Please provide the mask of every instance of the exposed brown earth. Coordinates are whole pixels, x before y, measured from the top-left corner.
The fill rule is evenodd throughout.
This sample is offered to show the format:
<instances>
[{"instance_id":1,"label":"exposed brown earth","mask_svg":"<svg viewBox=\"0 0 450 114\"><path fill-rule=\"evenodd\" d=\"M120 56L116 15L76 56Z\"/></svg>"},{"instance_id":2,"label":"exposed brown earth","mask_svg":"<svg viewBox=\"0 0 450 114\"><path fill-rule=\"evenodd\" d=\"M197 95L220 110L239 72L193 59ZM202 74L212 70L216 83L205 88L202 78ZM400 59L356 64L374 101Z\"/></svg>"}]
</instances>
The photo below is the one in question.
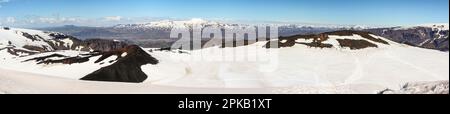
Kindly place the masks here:
<instances>
[{"instance_id":1,"label":"exposed brown earth","mask_svg":"<svg viewBox=\"0 0 450 114\"><path fill-rule=\"evenodd\" d=\"M385 44L389 45L389 43L381 39L375 38L370 35L371 34L373 33L368 32L360 31L344 30L342 31L327 32L322 34L332 35L345 36L352 36L354 34L360 35L362 37L372 41Z\"/></svg>"},{"instance_id":2,"label":"exposed brown earth","mask_svg":"<svg viewBox=\"0 0 450 114\"><path fill-rule=\"evenodd\" d=\"M334 46L330 44L321 43L324 41L330 40L329 35L345 36L352 36L355 34L372 41L384 44L389 44L389 43L383 40L378 38L372 37L370 32L357 31L345 30L341 30L343 31L327 32L319 34L303 35L297 35L286 37L280 37L278 41L271 41L266 44L265 47L267 48L271 48L270 43L276 43L278 42L278 46L281 48L282 47L291 47L297 44L299 44L306 45L310 47L327 48L331 48ZM365 40L358 40L340 39L336 39L340 44L341 47L349 47L352 49L361 49L369 47L378 47L377 45L369 42ZM295 42L299 39L310 40L310 39L314 40L310 43L300 42Z\"/></svg>"},{"instance_id":3,"label":"exposed brown earth","mask_svg":"<svg viewBox=\"0 0 450 114\"><path fill-rule=\"evenodd\" d=\"M308 39L313 39L313 43L318 43L325 40L325 38L320 36L321 35L293 35L295 36L284 37L280 37L278 41L270 41L263 47L268 48L278 48L287 47L291 47L297 44L301 44L306 45L307 43L296 42L296 40L301 39L310 40ZM271 44L275 44L273 43L278 43L278 47L275 47L269 45ZM281 42L282 41L284 42Z\"/></svg>"},{"instance_id":4,"label":"exposed brown earth","mask_svg":"<svg viewBox=\"0 0 450 114\"><path fill-rule=\"evenodd\" d=\"M41 57L32 58L24 61L23 62L33 61L33 60L37 62L45 61L46 59L54 57L69 57L64 55L58 54L54 54L50 55Z\"/></svg>"},{"instance_id":5,"label":"exposed brown earth","mask_svg":"<svg viewBox=\"0 0 450 114\"><path fill-rule=\"evenodd\" d=\"M232 47L238 47L245 46L253 44L257 42L257 40L249 41L251 40L241 40L239 41L232 41L224 42L221 44L221 48ZM219 44L220 46L220 43Z\"/></svg>"},{"instance_id":6,"label":"exposed brown earth","mask_svg":"<svg viewBox=\"0 0 450 114\"><path fill-rule=\"evenodd\" d=\"M351 50L362 49L370 47L378 47L377 45L369 42L365 40L361 40L345 39L336 39L339 43L341 47L349 47Z\"/></svg>"},{"instance_id":7,"label":"exposed brown earth","mask_svg":"<svg viewBox=\"0 0 450 114\"><path fill-rule=\"evenodd\" d=\"M21 48L24 48L30 50L41 52L44 52L49 51L41 47L28 45L26 45Z\"/></svg>"},{"instance_id":8,"label":"exposed brown earth","mask_svg":"<svg viewBox=\"0 0 450 114\"><path fill-rule=\"evenodd\" d=\"M25 53L29 55L37 54L39 52L33 52L20 49L16 49L11 47L6 47L8 48L4 48L8 50L6 51L12 55L19 56L21 55L18 53Z\"/></svg>"},{"instance_id":9,"label":"exposed brown earth","mask_svg":"<svg viewBox=\"0 0 450 114\"><path fill-rule=\"evenodd\" d=\"M56 60L47 60L40 62L36 63L39 64L53 64L58 63L67 64L71 65L69 64L79 63L83 63L89 61L89 58L91 57L82 57L76 56L78 57L72 57Z\"/></svg>"},{"instance_id":10,"label":"exposed brown earth","mask_svg":"<svg viewBox=\"0 0 450 114\"><path fill-rule=\"evenodd\" d=\"M323 43L316 43L318 42L314 43L315 42L311 43L297 43L300 44L306 45L310 47L323 48L332 48L333 46L334 45Z\"/></svg>"}]
</instances>

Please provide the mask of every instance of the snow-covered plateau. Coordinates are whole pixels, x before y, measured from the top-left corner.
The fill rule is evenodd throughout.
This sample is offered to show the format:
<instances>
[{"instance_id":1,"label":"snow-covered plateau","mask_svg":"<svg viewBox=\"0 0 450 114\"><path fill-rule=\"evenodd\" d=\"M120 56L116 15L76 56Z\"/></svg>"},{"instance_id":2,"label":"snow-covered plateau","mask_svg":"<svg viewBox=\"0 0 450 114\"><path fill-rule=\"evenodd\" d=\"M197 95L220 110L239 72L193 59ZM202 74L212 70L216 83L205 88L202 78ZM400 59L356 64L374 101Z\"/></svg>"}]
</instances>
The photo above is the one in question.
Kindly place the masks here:
<instances>
[{"instance_id":1,"label":"snow-covered plateau","mask_svg":"<svg viewBox=\"0 0 450 114\"><path fill-rule=\"evenodd\" d=\"M448 92L449 68L449 53L440 51L419 48L393 42L383 37L357 32L345 35L349 31L325 34L327 38L317 44L316 40L300 36L282 39L276 42L280 44L281 48L265 48L268 43L262 41L238 47L225 47L215 46L198 50L189 51L181 50L161 50L146 48L140 48L146 53L158 61L151 64L144 64L138 68L149 77L141 83L106 82L78 80L88 75L93 74L100 69L107 69L111 66L117 65L119 69L124 68L116 64L131 60L135 51L116 51L108 56L103 53L98 56L89 56L86 61L64 64L69 61L58 63L54 61L67 57L85 57L90 51L70 50L53 50L30 55L17 56L10 53L11 45L17 44L16 49L28 44L36 45L33 41L25 40L11 40L17 38L17 34L13 35L10 30L0 30L0 72L0 93L118 93L234 93L241 94L248 93L257 94L272 93L279 94L330 93L347 94L358 94L363 93L376 94L388 88L393 89L399 88L411 82L424 82L447 81L447 94ZM261 58L274 57L269 61L276 66L265 70L261 70L268 62L251 59L236 60L240 58L253 58ZM47 56L45 64L38 64L34 61L28 61ZM69 40L61 40L64 44L73 45ZM20 29L12 29L19 31L28 31ZM64 55L53 57L48 55ZM260 55L262 49L265 53ZM39 36L46 36L44 33Z\"/></svg>"}]
</instances>

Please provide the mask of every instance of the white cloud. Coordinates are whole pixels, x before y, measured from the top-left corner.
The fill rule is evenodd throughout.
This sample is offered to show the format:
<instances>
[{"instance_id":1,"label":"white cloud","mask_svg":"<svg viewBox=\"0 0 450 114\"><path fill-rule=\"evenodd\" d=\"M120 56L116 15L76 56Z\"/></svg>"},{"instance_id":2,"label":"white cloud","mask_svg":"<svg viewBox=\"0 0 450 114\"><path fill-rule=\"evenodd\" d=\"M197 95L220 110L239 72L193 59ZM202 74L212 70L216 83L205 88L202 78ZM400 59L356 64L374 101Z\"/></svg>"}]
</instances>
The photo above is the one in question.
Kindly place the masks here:
<instances>
[{"instance_id":1,"label":"white cloud","mask_svg":"<svg viewBox=\"0 0 450 114\"><path fill-rule=\"evenodd\" d=\"M122 17L120 16L107 16L109 17L104 17L104 20L107 21L118 21L122 20Z\"/></svg>"},{"instance_id":2,"label":"white cloud","mask_svg":"<svg viewBox=\"0 0 450 114\"><path fill-rule=\"evenodd\" d=\"M0 0L0 8L1 8L3 3L6 3L11 1L9 0Z\"/></svg>"},{"instance_id":3,"label":"white cloud","mask_svg":"<svg viewBox=\"0 0 450 114\"><path fill-rule=\"evenodd\" d=\"M47 16L31 15L26 15L28 16L18 17L10 17L12 18L4 17L0 17L0 25L5 26L15 27L22 28L37 28L41 27L60 26L66 25L89 26L102 27L109 26L113 26L119 24L128 23L132 24L137 23L148 23L148 22L164 20L168 19L169 18L161 17L130 17L112 16L108 17L88 18L76 16L68 17L61 17L58 15Z\"/></svg>"},{"instance_id":4,"label":"white cloud","mask_svg":"<svg viewBox=\"0 0 450 114\"><path fill-rule=\"evenodd\" d=\"M16 21L17 20L13 17L7 17L6 19L6 23L15 23Z\"/></svg>"},{"instance_id":5,"label":"white cloud","mask_svg":"<svg viewBox=\"0 0 450 114\"><path fill-rule=\"evenodd\" d=\"M42 17L38 18L38 21L44 23L52 23L50 24L55 23L56 23L59 21L55 18L49 18L45 17Z\"/></svg>"},{"instance_id":6,"label":"white cloud","mask_svg":"<svg viewBox=\"0 0 450 114\"><path fill-rule=\"evenodd\" d=\"M80 22L84 19L79 18L69 17L56 18L48 17L39 17L37 20L38 22L43 23L53 24L64 23L71 23ZM34 20L29 20L29 22L37 22Z\"/></svg>"}]
</instances>

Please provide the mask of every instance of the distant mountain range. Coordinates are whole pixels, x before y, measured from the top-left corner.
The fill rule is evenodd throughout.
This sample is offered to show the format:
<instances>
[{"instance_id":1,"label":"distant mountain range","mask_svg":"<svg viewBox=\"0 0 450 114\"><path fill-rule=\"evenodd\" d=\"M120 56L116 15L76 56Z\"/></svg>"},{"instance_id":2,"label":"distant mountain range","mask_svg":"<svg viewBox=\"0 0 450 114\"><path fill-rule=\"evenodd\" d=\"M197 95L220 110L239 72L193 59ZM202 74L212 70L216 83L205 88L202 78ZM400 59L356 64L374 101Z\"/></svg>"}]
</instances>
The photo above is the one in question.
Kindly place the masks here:
<instances>
[{"instance_id":1,"label":"distant mountain range","mask_svg":"<svg viewBox=\"0 0 450 114\"><path fill-rule=\"evenodd\" d=\"M212 21L208 21L200 19L191 19L193 20L181 21L172 21L168 20L152 22L140 24L121 24L110 27L89 27L69 25L59 27L41 28L38 30L53 31L68 34L77 37L81 39L102 38L107 39L164 39L169 38L169 33L172 28L187 27L192 27L195 23L195 25L208 26L215 26L223 28L237 27L248 26L255 26L257 25L243 24L232 24L216 22ZM359 30L366 29L361 26L346 26L324 25L308 25L286 24L263 24L266 25L270 25L279 26L279 34L282 36L287 36L301 34L314 34L338 30L349 30L347 29Z\"/></svg>"},{"instance_id":2,"label":"distant mountain range","mask_svg":"<svg viewBox=\"0 0 450 114\"><path fill-rule=\"evenodd\" d=\"M430 24L428 25L422 25L410 27L397 27L385 28L367 29L364 31L368 31L383 37L385 37L396 42L402 43L414 46L421 47L429 49L435 49L443 51L448 51L449 49L449 28L448 24Z\"/></svg>"},{"instance_id":3,"label":"distant mountain range","mask_svg":"<svg viewBox=\"0 0 450 114\"><path fill-rule=\"evenodd\" d=\"M49 31L53 31L71 35L81 39L117 39L127 41L127 42L137 44L144 47L168 47L178 39L169 39L170 31L173 28L186 27L192 27L194 24L203 26L217 26L223 28L249 26L254 26L249 24L230 24L204 20L200 19L191 19L193 20L181 21L172 21L170 20L158 21L140 24L121 24L110 27L88 27L69 25L60 27L42 28L39 30ZM342 30L356 30L367 31L377 35L385 37L396 42L408 44L414 46L430 49L435 49L443 51L449 51L448 33L448 24L431 24L406 27L367 27L355 25L315 25L293 24L271 24L279 27L279 35L284 37L298 35L318 34L321 33Z\"/></svg>"}]
</instances>

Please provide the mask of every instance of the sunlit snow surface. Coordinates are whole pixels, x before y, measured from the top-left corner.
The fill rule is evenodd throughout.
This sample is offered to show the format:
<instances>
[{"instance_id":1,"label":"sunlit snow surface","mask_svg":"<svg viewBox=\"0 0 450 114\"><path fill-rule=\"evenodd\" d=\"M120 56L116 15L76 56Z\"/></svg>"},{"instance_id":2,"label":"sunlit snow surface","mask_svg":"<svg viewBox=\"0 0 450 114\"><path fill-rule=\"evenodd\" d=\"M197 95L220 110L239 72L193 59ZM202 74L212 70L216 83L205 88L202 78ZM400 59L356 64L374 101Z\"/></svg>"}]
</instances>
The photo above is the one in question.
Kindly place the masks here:
<instances>
[{"instance_id":1,"label":"sunlit snow surface","mask_svg":"<svg viewBox=\"0 0 450 114\"><path fill-rule=\"evenodd\" d=\"M278 69L273 72L261 72L258 68L258 62L254 63L250 62L191 62L187 61L179 62L174 62L172 56L183 58L196 55L196 50L189 55L181 55L176 53L158 52L150 53L162 62L155 66L151 65L143 66L144 71L152 77L147 83L170 86L187 87L230 88L284 88L276 91L284 93L372 93L384 88L396 88L408 82L423 81L448 80L449 70L448 53L405 46L390 42L391 46L378 44L380 48L371 48L360 50L351 50L343 48L311 48L301 45L297 45L293 47L279 49ZM203 57L214 57L214 55L203 55ZM348 39L358 39L358 37L351 37ZM333 38L337 36L329 36ZM233 48L226 48L225 50Z\"/></svg>"},{"instance_id":2,"label":"sunlit snow surface","mask_svg":"<svg viewBox=\"0 0 450 114\"><path fill-rule=\"evenodd\" d=\"M277 49L267 54L277 54L277 67L269 72L259 69L265 62L251 61L209 61L209 59L216 59L224 57L215 52L223 52L226 59L230 55L252 55L260 49L266 43L262 42L246 46L231 48L223 48L215 47L182 53L163 51L149 51L145 49L151 55L161 62L156 65L143 65L142 70L150 77L144 83L138 84L81 81L76 79L112 63L101 64L92 63L99 57L94 57L88 62L80 64L64 65L60 64L46 65L37 65L32 62L20 62L33 56L22 58L14 58L4 51L0 51L0 93L376 93L387 88L398 88L407 82L430 81L449 80L449 53L412 47L391 42L389 46L378 43L379 48L370 48L359 50L353 50L338 47L334 38L361 39L360 35L352 36L330 36L330 40L324 43L334 44L334 48L313 48L302 45L296 45L292 47ZM76 55L80 53L76 51L65 51L63 52L51 52ZM249 50L235 52L232 50ZM117 57L111 57L107 59L114 59Z\"/></svg>"}]
</instances>

